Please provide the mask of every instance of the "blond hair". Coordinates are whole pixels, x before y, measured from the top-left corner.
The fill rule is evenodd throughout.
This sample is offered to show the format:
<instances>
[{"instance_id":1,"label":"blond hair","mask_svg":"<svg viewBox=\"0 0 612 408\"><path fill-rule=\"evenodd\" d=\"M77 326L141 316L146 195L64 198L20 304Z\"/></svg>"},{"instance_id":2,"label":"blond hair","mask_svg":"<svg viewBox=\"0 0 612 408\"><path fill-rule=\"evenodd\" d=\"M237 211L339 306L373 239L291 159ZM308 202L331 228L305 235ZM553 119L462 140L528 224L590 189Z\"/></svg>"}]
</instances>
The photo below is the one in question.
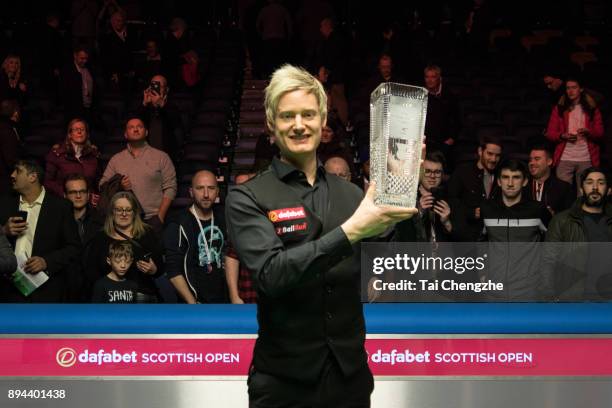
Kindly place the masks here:
<instances>
[{"instance_id":1,"label":"blond hair","mask_svg":"<svg viewBox=\"0 0 612 408\"><path fill-rule=\"evenodd\" d=\"M327 117L327 96L321 83L312 75L304 69L286 64L274 72L268 85L265 90L265 99L264 104L267 124L270 129L274 128L277 111L280 100L286 93L301 90L314 95L318 104L320 117L324 123Z\"/></svg>"},{"instance_id":2,"label":"blond hair","mask_svg":"<svg viewBox=\"0 0 612 408\"><path fill-rule=\"evenodd\" d=\"M111 238L115 232L114 213L115 203L122 198L128 200L132 208L133 219L132 224L132 237L137 239L145 234L148 227L141 218L141 208L139 203L134 194L128 191L120 191L113 195L107 209L107 213L103 229L106 234Z\"/></svg>"},{"instance_id":3,"label":"blond hair","mask_svg":"<svg viewBox=\"0 0 612 408\"><path fill-rule=\"evenodd\" d=\"M9 60L16 60L17 62L17 69L14 78L9 78L10 83L11 81L11 86L13 87L17 85L20 79L21 73L21 57L15 54L8 54L3 61L2 66L1 66L3 71L8 74L7 69Z\"/></svg>"}]
</instances>

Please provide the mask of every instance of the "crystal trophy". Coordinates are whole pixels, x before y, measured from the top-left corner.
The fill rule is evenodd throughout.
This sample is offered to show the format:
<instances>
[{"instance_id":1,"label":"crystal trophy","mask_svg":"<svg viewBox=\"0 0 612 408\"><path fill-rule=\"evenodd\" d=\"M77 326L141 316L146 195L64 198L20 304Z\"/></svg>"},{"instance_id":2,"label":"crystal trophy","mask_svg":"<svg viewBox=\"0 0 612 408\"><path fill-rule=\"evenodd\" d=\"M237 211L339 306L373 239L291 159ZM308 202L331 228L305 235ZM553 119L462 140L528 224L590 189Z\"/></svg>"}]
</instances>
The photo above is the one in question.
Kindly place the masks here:
<instances>
[{"instance_id":1,"label":"crystal trophy","mask_svg":"<svg viewBox=\"0 0 612 408\"><path fill-rule=\"evenodd\" d=\"M375 204L406 207L416 207L416 201L419 182L420 165L427 107L428 92L425 88L395 83L381 83L372 93L370 99L370 136L371 180L376 182L376 193Z\"/></svg>"}]
</instances>

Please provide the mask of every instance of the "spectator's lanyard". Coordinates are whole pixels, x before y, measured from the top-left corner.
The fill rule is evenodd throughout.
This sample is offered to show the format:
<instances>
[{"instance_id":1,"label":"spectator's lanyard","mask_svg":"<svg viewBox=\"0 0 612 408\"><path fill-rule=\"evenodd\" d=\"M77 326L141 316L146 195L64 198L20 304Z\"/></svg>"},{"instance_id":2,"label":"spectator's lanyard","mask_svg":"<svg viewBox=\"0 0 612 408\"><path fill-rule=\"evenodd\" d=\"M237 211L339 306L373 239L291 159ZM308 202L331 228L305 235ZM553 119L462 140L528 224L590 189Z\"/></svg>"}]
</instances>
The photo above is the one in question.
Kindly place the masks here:
<instances>
[{"instance_id":1,"label":"spectator's lanyard","mask_svg":"<svg viewBox=\"0 0 612 408\"><path fill-rule=\"evenodd\" d=\"M207 273L212 273L213 268L212 265L212 259L209 245L205 235L203 227L195 209L195 205L190 206L190 211L195 218L197 222L203 238L204 247L207 257ZM214 213L211 213L210 238L210 245L212 245L213 238L214 222ZM220 265L217 266L220 267Z\"/></svg>"}]
</instances>

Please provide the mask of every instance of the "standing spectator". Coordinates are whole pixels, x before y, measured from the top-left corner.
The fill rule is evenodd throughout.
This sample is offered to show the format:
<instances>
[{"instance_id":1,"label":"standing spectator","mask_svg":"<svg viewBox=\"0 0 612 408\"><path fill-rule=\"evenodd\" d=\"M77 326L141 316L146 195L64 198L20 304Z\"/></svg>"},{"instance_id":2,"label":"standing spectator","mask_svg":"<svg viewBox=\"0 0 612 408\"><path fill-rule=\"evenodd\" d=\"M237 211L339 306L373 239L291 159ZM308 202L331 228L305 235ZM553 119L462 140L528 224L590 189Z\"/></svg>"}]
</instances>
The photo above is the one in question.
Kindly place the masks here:
<instances>
[{"instance_id":1,"label":"standing spectator","mask_svg":"<svg viewBox=\"0 0 612 408\"><path fill-rule=\"evenodd\" d=\"M137 299L137 294L138 288L136 283L125 278L134 260L133 251L129 243L121 242L112 242L109 246L107 258L106 260L110 268L110 272L95 282L91 302L94 303L135 303Z\"/></svg>"},{"instance_id":2,"label":"standing spectator","mask_svg":"<svg viewBox=\"0 0 612 408\"><path fill-rule=\"evenodd\" d=\"M542 78L544 84L549 90L550 105L554 105L558 104L560 99L565 95L566 89L565 83L562 76L557 70L551 69L545 70ZM589 88L583 88L583 92L594 100L597 106L601 108L605 102L603 95L599 92Z\"/></svg>"},{"instance_id":3,"label":"standing spectator","mask_svg":"<svg viewBox=\"0 0 612 408\"><path fill-rule=\"evenodd\" d=\"M292 22L288 10L277 0L268 0L268 4L260 12L257 18L256 25L258 33L261 39L263 65L262 70L263 74L268 77L274 69L278 68L282 63L287 62L288 47L292 34Z\"/></svg>"},{"instance_id":4,"label":"standing spectator","mask_svg":"<svg viewBox=\"0 0 612 408\"><path fill-rule=\"evenodd\" d=\"M557 213L570 207L576 198L571 185L557 178L552 169L552 154L545 146L534 146L529 153L529 170L531 178L523 193L530 199L541 202L545 205L552 215Z\"/></svg>"},{"instance_id":5,"label":"standing spectator","mask_svg":"<svg viewBox=\"0 0 612 408\"><path fill-rule=\"evenodd\" d=\"M455 136L461 131L460 122L460 116L457 102L455 98L442 84L442 72L439 66L433 65L428 65L424 70L424 82L428 92L428 100L425 130L426 142L428 150L439 151L443 153L446 158L452 158L452 147L455 140Z\"/></svg>"},{"instance_id":6,"label":"standing spectator","mask_svg":"<svg viewBox=\"0 0 612 408\"><path fill-rule=\"evenodd\" d=\"M582 173L580 182L581 196L572 207L557 214L552 218L546 237L547 244L543 258L544 272L542 287L544 297L564 300L600 300L609 299L611 288L609 284L610 263L608 245L598 245L597 242L612 242L612 205L609 201L610 189L606 172L602 168L590 167Z\"/></svg>"},{"instance_id":7,"label":"standing spectator","mask_svg":"<svg viewBox=\"0 0 612 408\"><path fill-rule=\"evenodd\" d=\"M245 267L239 260L238 255L230 242L228 240L225 262L226 283L227 281L229 299L232 304L249 304L257 302L257 293L252 276L252 272ZM240 185L248 181L257 174L253 171L248 171L237 174L235 178L235 185Z\"/></svg>"},{"instance_id":8,"label":"standing spectator","mask_svg":"<svg viewBox=\"0 0 612 408\"><path fill-rule=\"evenodd\" d=\"M71 63L64 67L61 74L61 83L62 95L65 112L66 122L76 117L80 117L91 123L92 117L92 108L94 105L95 90L94 88L95 82L91 72L88 67L89 53L87 49L81 46L74 47Z\"/></svg>"},{"instance_id":9,"label":"standing spectator","mask_svg":"<svg viewBox=\"0 0 612 408\"><path fill-rule=\"evenodd\" d=\"M112 243L121 242L126 242L131 245L135 261L130 267L125 278L137 283L137 303L157 303L160 299L159 293L155 283L155 278L161 276L163 263L162 257L163 251L157 235L141 218L141 209L135 196L131 192L123 191L115 194L110 201L103 228L90 241L85 252L85 258L87 288L86 293L91 294L92 284L108 273L107 263L108 249Z\"/></svg>"},{"instance_id":10,"label":"standing spectator","mask_svg":"<svg viewBox=\"0 0 612 408\"><path fill-rule=\"evenodd\" d=\"M81 174L70 174L65 178L64 191L64 195L72 204L74 219L77 224L79 236L84 248L89 242L102 227L102 223L99 216L91 205L91 194L88 180Z\"/></svg>"},{"instance_id":11,"label":"standing spectator","mask_svg":"<svg viewBox=\"0 0 612 408\"><path fill-rule=\"evenodd\" d=\"M483 201L481 208L481 214L484 222L486 238L490 243L488 249L489 257L486 272L480 276L484 279L489 279L496 283L503 283L503 292L492 291L488 294L490 298L495 299L534 301L538 296L539 253L541 249L533 244L542 241L546 227L551 217L550 213L542 203L529 199L522 194L522 190L528 183L528 170L522 162L515 160L506 160L499 165L497 183L501 191L500 197Z\"/></svg>"},{"instance_id":12,"label":"standing spectator","mask_svg":"<svg viewBox=\"0 0 612 408\"><path fill-rule=\"evenodd\" d=\"M379 57L376 74L375 74L366 81L359 93L359 106L354 107L363 112L368 112L369 110L370 97L372 92L382 83L388 82L405 83L405 79L399 75L397 73L394 69L394 65L393 60L390 55L384 54Z\"/></svg>"},{"instance_id":13,"label":"standing spectator","mask_svg":"<svg viewBox=\"0 0 612 408\"><path fill-rule=\"evenodd\" d=\"M72 36L75 46L84 46L93 49L96 38L96 34L98 7L96 0L72 0L71 6L72 28Z\"/></svg>"},{"instance_id":14,"label":"standing spectator","mask_svg":"<svg viewBox=\"0 0 612 408\"><path fill-rule=\"evenodd\" d=\"M603 137L604 132L602 116L593 98L585 93L579 81L570 77L566 82L566 93L559 101L551 113L546 132L546 137L557 144L553 158L553 166L556 166L556 175L560 179L571 184L575 178L578 187L580 174L587 168L600 165L600 148L599 143Z\"/></svg>"},{"instance_id":15,"label":"standing spectator","mask_svg":"<svg viewBox=\"0 0 612 408\"><path fill-rule=\"evenodd\" d=\"M20 302L51 303L63 301L66 289L67 269L76 262L81 246L70 203L66 200L47 193L43 186L44 170L35 160L23 159L17 161L11 177L16 196L7 196L0 201L0 222L3 226L4 232L13 246L18 259L26 259L22 269L29 274L47 273L49 279L26 298L10 282L4 282L0 287L0 302ZM27 212L27 220L17 215L18 211Z\"/></svg>"},{"instance_id":16,"label":"standing spectator","mask_svg":"<svg viewBox=\"0 0 612 408\"><path fill-rule=\"evenodd\" d=\"M172 201L176 195L177 185L175 168L169 156L164 152L149 146L146 140L148 133L142 120L138 118L132 118L127 121L125 129L125 135L127 142L127 148L111 157L100 181L100 187L118 173L122 176L121 185L123 189L133 191L142 206L146 222L152 226L156 232L161 232L164 220Z\"/></svg>"},{"instance_id":17,"label":"standing spectator","mask_svg":"<svg viewBox=\"0 0 612 408\"><path fill-rule=\"evenodd\" d=\"M8 99L12 99L16 100L23 106L28 88L22 72L21 58L17 55L13 54L9 54L3 61L0 74L0 100Z\"/></svg>"},{"instance_id":18,"label":"standing spectator","mask_svg":"<svg viewBox=\"0 0 612 408\"><path fill-rule=\"evenodd\" d=\"M483 201L497 197L499 193L495 177L496 169L501 157L502 147L500 140L492 138L484 138L478 148L478 160L474 163L466 163L457 167L452 175L449 184L449 197L451 207L457 210L458 214L455 218L459 224L455 226L458 236L462 241L473 242L479 238L483 227L481 216L480 207Z\"/></svg>"},{"instance_id":19,"label":"standing spectator","mask_svg":"<svg viewBox=\"0 0 612 408\"><path fill-rule=\"evenodd\" d=\"M145 58L137 64L135 70L137 79L140 89L148 87L153 76L158 75L166 75L167 65L166 58L162 58L157 40L152 39L146 40L145 49Z\"/></svg>"},{"instance_id":20,"label":"standing spectator","mask_svg":"<svg viewBox=\"0 0 612 408\"><path fill-rule=\"evenodd\" d=\"M166 78L161 75L156 75L151 78L149 85L143 92L143 99L142 104L139 108L139 115L143 120L146 126L149 130L148 135L148 141L150 146L168 153L171 158L176 160L178 153L178 148L182 135L182 125L180 113L178 107L168 100L169 88Z\"/></svg>"},{"instance_id":21,"label":"standing spectator","mask_svg":"<svg viewBox=\"0 0 612 408\"><path fill-rule=\"evenodd\" d=\"M328 81L330 88L330 92L334 105L337 109L340 121L345 125L348 121L348 105L345 92L345 86L348 64L350 60L349 52L350 48L340 32L336 30L334 21L330 18L324 18L320 24L320 31L322 35L322 40L319 45L315 61L316 72L319 72L321 67L325 67L329 72L329 77Z\"/></svg>"},{"instance_id":22,"label":"standing spectator","mask_svg":"<svg viewBox=\"0 0 612 408\"><path fill-rule=\"evenodd\" d=\"M10 192L11 186L9 175L13 172L15 163L18 157L20 157L23 149L22 142L17 131L17 124L20 119L20 108L17 100L4 100L0 102L0 194Z\"/></svg>"},{"instance_id":23,"label":"standing spectator","mask_svg":"<svg viewBox=\"0 0 612 408\"><path fill-rule=\"evenodd\" d=\"M118 10L113 13L110 20L112 30L101 39L101 57L104 62L106 74L115 88L125 92L130 91L131 81L134 76L133 58L132 54L135 48L133 36L129 32L126 23L126 16L124 10Z\"/></svg>"},{"instance_id":24,"label":"standing spectator","mask_svg":"<svg viewBox=\"0 0 612 408\"><path fill-rule=\"evenodd\" d=\"M171 282L184 302L189 304L200 303L227 303L227 290L225 282L225 265L224 261L227 238L224 213L214 205L219 193L216 177L212 172L204 170L198 172L193 176L190 194L193 200L193 205L187 210L182 212L177 221L170 224L167 228L164 235L167 273Z\"/></svg>"},{"instance_id":25,"label":"standing spectator","mask_svg":"<svg viewBox=\"0 0 612 408\"><path fill-rule=\"evenodd\" d=\"M63 144L58 144L54 145L46 157L46 171L45 186L47 190L59 196L63 196L65 180L69 174L82 174L87 180L89 185L96 186L101 172L98 165L99 152L96 146L92 144L89 138L89 129L87 123L82 119L77 118L70 121L68 125L66 140Z\"/></svg>"}]
</instances>

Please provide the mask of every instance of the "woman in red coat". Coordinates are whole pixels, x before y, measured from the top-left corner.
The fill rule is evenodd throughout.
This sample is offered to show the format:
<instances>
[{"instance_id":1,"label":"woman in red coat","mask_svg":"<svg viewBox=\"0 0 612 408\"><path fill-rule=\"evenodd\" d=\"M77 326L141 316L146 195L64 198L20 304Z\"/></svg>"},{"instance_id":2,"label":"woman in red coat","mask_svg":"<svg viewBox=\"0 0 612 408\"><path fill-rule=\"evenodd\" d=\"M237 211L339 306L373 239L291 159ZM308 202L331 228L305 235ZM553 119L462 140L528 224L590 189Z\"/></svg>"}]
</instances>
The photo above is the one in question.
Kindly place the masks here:
<instances>
[{"instance_id":1,"label":"woman in red coat","mask_svg":"<svg viewBox=\"0 0 612 408\"><path fill-rule=\"evenodd\" d=\"M578 80L571 78L566 81L566 94L560 98L559 102L552 111L547 128L546 137L557 144L553 158L553 165L557 167L556 172L558 179L571 183L576 176L576 185L579 185L579 175L588 167L600 165L600 149L599 142L603 139L604 131L601 113L592 97L585 93Z\"/></svg>"},{"instance_id":2,"label":"woman in red coat","mask_svg":"<svg viewBox=\"0 0 612 408\"><path fill-rule=\"evenodd\" d=\"M54 145L46 157L46 163L45 188L55 194L63 196L64 192L64 182L67 176L74 173L81 174L86 178L90 187L97 186L101 174L98 164L98 158L99 154L98 150L89 140L87 123L82 119L77 118L70 121L68 125L68 131L65 143Z\"/></svg>"}]
</instances>

